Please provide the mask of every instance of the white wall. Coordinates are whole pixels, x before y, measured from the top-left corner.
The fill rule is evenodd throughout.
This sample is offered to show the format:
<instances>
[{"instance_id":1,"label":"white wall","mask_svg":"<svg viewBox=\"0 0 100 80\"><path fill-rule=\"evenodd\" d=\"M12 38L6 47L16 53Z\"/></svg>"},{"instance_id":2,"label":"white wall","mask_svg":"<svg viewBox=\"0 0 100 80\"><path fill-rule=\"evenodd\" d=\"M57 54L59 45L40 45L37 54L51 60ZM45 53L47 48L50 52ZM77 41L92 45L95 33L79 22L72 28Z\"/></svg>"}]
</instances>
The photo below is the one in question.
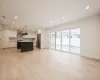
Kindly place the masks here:
<instances>
[{"instance_id":1,"label":"white wall","mask_svg":"<svg viewBox=\"0 0 100 80\"><path fill-rule=\"evenodd\" d=\"M80 55L92 58L100 59L100 48L99 50L100 46L100 16L91 16L93 17L84 18L86 19L79 20L69 23L68 23L54 27L55 28L48 29L48 32L47 29L45 34L49 34L44 37L45 38L44 41L45 39L47 40L43 42L45 42L46 47L50 47L50 32L57 31L57 30L61 30L73 28L80 28L81 38L81 43L80 41L81 47L81 51ZM49 41L46 41L48 40L47 37L48 36L49 36L48 39L49 37Z\"/></svg>"},{"instance_id":2,"label":"white wall","mask_svg":"<svg viewBox=\"0 0 100 80\"><path fill-rule=\"evenodd\" d=\"M37 37L36 34L38 33L32 32L28 32L28 35L22 36L25 38L36 38Z\"/></svg>"},{"instance_id":3,"label":"white wall","mask_svg":"<svg viewBox=\"0 0 100 80\"><path fill-rule=\"evenodd\" d=\"M50 39L49 33L47 29L42 29L41 32L41 48L46 48L44 49L49 48L49 44L50 46L49 42L50 44L49 40L50 42L49 38Z\"/></svg>"},{"instance_id":4,"label":"white wall","mask_svg":"<svg viewBox=\"0 0 100 80\"><path fill-rule=\"evenodd\" d=\"M35 47L36 45L37 37L37 33L35 32L28 32L28 35L22 36L25 38L35 38L34 43L33 43Z\"/></svg>"}]
</instances>

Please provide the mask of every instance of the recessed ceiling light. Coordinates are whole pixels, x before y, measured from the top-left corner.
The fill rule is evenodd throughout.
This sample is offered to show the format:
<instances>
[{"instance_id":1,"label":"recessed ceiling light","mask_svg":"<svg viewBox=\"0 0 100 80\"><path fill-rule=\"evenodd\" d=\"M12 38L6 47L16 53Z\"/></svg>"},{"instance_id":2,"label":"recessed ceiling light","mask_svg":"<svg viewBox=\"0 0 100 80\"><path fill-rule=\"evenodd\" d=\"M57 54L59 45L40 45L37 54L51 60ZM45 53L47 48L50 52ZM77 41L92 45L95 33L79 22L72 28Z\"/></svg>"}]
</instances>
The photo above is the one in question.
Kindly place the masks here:
<instances>
[{"instance_id":1,"label":"recessed ceiling light","mask_svg":"<svg viewBox=\"0 0 100 80\"><path fill-rule=\"evenodd\" d=\"M17 19L19 17L16 16L13 18Z\"/></svg>"},{"instance_id":2,"label":"recessed ceiling light","mask_svg":"<svg viewBox=\"0 0 100 80\"><path fill-rule=\"evenodd\" d=\"M44 26L44 25L43 24L43 26Z\"/></svg>"},{"instance_id":3,"label":"recessed ceiling light","mask_svg":"<svg viewBox=\"0 0 100 80\"><path fill-rule=\"evenodd\" d=\"M52 23L52 21L49 22Z\"/></svg>"},{"instance_id":4,"label":"recessed ceiling light","mask_svg":"<svg viewBox=\"0 0 100 80\"><path fill-rule=\"evenodd\" d=\"M90 8L88 4L86 7L86 11L87 10Z\"/></svg>"},{"instance_id":5,"label":"recessed ceiling light","mask_svg":"<svg viewBox=\"0 0 100 80\"><path fill-rule=\"evenodd\" d=\"M64 19L64 17L61 18Z\"/></svg>"}]
</instances>

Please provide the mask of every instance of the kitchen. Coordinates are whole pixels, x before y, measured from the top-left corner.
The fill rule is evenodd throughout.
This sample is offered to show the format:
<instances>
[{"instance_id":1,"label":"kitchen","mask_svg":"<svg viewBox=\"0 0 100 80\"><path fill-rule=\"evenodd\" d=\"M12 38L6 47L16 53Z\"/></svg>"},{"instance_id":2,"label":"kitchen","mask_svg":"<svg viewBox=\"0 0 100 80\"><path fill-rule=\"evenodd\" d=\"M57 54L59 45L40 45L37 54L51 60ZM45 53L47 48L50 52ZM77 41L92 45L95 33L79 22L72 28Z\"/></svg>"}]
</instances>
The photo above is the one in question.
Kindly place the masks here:
<instances>
[{"instance_id":1,"label":"kitchen","mask_svg":"<svg viewBox=\"0 0 100 80\"><path fill-rule=\"evenodd\" d=\"M20 42L24 41L22 42L26 41L29 42L33 42L33 47L37 46L36 45L37 36L37 32L35 31L26 31L27 32L27 35L22 35L22 37L20 37L16 34L18 34L18 30L14 29L12 29L2 28L1 31L2 35L0 36L1 38L2 44L1 45L1 49L12 48L17 48L17 42L22 41ZM25 32L25 31L23 32L24 34Z\"/></svg>"}]
</instances>

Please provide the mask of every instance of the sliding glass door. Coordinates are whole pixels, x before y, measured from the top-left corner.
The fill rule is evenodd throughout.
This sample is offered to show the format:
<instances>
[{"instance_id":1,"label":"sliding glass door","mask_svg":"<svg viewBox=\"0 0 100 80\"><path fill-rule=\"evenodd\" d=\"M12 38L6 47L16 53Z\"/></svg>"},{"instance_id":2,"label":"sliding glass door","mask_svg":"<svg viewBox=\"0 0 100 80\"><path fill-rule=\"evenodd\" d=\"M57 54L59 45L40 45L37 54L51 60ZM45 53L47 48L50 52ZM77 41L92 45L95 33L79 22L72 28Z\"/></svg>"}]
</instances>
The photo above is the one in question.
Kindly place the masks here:
<instances>
[{"instance_id":1,"label":"sliding glass door","mask_svg":"<svg viewBox=\"0 0 100 80\"><path fill-rule=\"evenodd\" d=\"M62 33L62 51L70 52L69 51L69 30L63 30Z\"/></svg>"},{"instance_id":2,"label":"sliding glass door","mask_svg":"<svg viewBox=\"0 0 100 80\"><path fill-rule=\"evenodd\" d=\"M51 48L54 49L63 51L67 52L76 53L80 53L80 28L77 28L73 29L65 30L53 32L51 34Z\"/></svg>"},{"instance_id":3,"label":"sliding glass door","mask_svg":"<svg viewBox=\"0 0 100 80\"><path fill-rule=\"evenodd\" d=\"M71 35L70 42L70 52L75 53L80 53L80 28L75 28L77 29L71 29L70 32L70 37Z\"/></svg>"},{"instance_id":4,"label":"sliding glass door","mask_svg":"<svg viewBox=\"0 0 100 80\"><path fill-rule=\"evenodd\" d=\"M51 32L51 49L55 49L55 45L56 47L55 43L56 41L55 42L56 38L56 35L54 31L52 34Z\"/></svg>"},{"instance_id":5,"label":"sliding glass door","mask_svg":"<svg viewBox=\"0 0 100 80\"><path fill-rule=\"evenodd\" d=\"M57 31L56 34L56 50L61 50L61 31Z\"/></svg>"}]
</instances>

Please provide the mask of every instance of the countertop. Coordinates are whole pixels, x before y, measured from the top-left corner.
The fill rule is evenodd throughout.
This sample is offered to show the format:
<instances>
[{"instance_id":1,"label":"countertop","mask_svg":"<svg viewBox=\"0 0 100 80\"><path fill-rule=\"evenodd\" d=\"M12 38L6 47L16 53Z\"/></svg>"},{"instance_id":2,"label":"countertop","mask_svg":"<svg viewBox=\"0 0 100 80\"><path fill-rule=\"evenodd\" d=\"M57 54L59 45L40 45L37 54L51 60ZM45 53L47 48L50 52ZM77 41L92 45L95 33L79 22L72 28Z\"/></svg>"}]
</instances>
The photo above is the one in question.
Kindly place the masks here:
<instances>
[{"instance_id":1,"label":"countertop","mask_svg":"<svg viewBox=\"0 0 100 80\"><path fill-rule=\"evenodd\" d=\"M27 40L20 40L18 41L16 42L33 42L35 41Z\"/></svg>"}]
</instances>

